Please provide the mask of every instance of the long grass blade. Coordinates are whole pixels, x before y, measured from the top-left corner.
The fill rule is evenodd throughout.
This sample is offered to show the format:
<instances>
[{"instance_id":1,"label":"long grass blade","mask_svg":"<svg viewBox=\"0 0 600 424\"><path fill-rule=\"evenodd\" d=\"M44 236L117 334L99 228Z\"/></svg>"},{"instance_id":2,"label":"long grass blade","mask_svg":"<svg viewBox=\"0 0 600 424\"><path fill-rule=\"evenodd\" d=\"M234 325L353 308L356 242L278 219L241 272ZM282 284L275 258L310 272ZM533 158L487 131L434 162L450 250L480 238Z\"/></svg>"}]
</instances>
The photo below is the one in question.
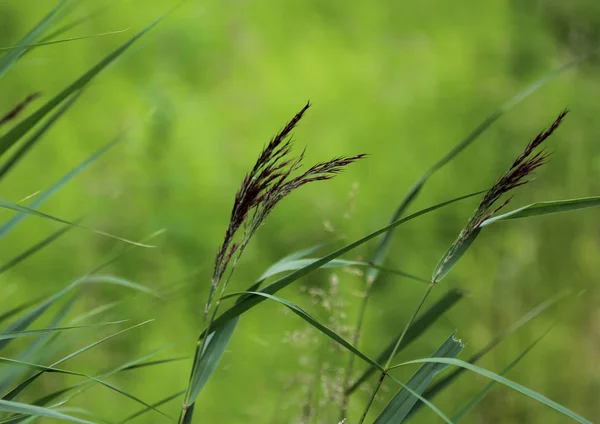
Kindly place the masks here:
<instances>
[{"instance_id":1,"label":"long grass blade","mask_svg":"<svg viewBox=\"0 0 600 424\"><path fill-rule=\"evenodd\" d=\"M600 204L600 196L596 196L594 197L590 197L555 201L539 202L522 207L507 213L489 218L481 224L482 227L487 226L496 222L513 219L525 218L571 211L599 206Z\"/></svg>"},{"instance_id":2,"label":"long grass blade","mask_svg":"<svg viewBox=\"0 0 600 424\"><path fill-rule=\"evenodd\" d=\"M76 389L76 391L54 404L54 406L62 405L71 400L75 397L83 393L95 385L95 381L84 381L74 385L60 389L42 397L33 402L34 405L43 406L47 405L54 401L61 396ZM178 343L170 343L162 347L140 357L122 364L115 368L114 368L95 377L99 379L103 379L118 373L135 365L143 363L152 357L172 347ZM155 366L153 365L146 365L146 367Z\"/></svg>"},{"instance_id":3,"label":"long grass blade","mask_svg":"<svg viewBox=\"0 0 600 424\"><path fill-rule=\"evenodd\" d=\"M319 331L369 364L381 371L383 371L383 367L363 353L340 336L301 308L294 304L284 299L262 292L243 292L243 294L251 294L273 300L283 305L289 309L295 314L299 316Z\"/></svg>"},{"instance_id":4,"label":"long grass blade","mask_svg":"<svg viewBox=\"0 0 600 424\"><path fill-rule=\"evenodd\" d=\"M122 395L129 398L142 405L149 407L164 416L168 416L137 397L107 382L91 376L81 373L53 367L49 367L37 364L17 360L4 357L0 357L0 363L24 367L35 370L81 377L93 381Z\"/></svg>"},{"instance_id":5,"label":"long grass blade","mask_svg":"<svg viewBox=\"0 0 600 424\"><path fill-rule=\"evenodd\" d=\"M35 200L27 207L30 209L35 209L40 206L54 194L69 182L102 156L123 139L123 135L120 134L104 146L98 150L76 167L70 171L53 184L52 186L37 196ZM7 234L28 215L25 213L19 213L10 219L0 227L0 238L4 237Z\"/></svg>"},{"instance_id":6,"label":"long grass blade","mask_svg":"<svg viewBox=\"0 0 600 424\"><path fill-rule=\"evenodd\" d=\"M103 326L119 324L125 322L123 319L122 321L118 321L74 326L60 327L41 329L10 332L4 332L0 333L0 340L11 339L35 336L52 333L85 328L94 327L99 327Z\"/></svg>"},{"instance_id":7,"label":"long grass blade","mask_svg":"<svg viewBox=\"0 0 600 424\"><path fill-rule=\"evenodd\" d=\"M160 400L152 404L153 407L157 408L179 397L184 395L186 391L182 390ZM124 424L127 423L151 410L148 408L144 408L126 417L124 420L120 421L120 424Z\"/></svg>"},{"instance_id":8,"label":"long grass blade","mask_svg":"<svg viewBox=\"0 0 600 424\"><path fill-rule=\"evenodd\" d=\"M40 129L18 148L18 149L0 168L0 179L2 179L12 168L45 134L58 120L63 114L69 110L79 97L82 91L78 91L71 96L43 125Z\"/></svg>"},{"instance_id":9,"label":"long grass blade","mask_svg":"<svg viewBox=\"0 0 600 424\"><path fill-rule=\"evenodd\" d=\"M15 359L28 362L37 362L44 361L52 354L51 343L56 334L49 333L38 336L21 351ZM61 306L49 324L49 328L57 327L62 324L75 305L79 298L76 293ZM21 370L10 367L6 367L0 374L0 393L3 393L22 374ZM26 320L17 320L11 327L15 328L19 331L25 328L18 328L20 323L27 326L31 323ZM5 346L13 340L7 339L0 342ZM22 318L28 318L28 314ZM31 313L35 312L34 309Z\"/></svg>"},{"instance_id":10,"label":"long grass blade","mask_svg":"<svg viewBox=\"0 0 600 424\"><path fill-rule=\"evenodd\" d=\"M40 42L34 43L24 46L18 46L0 47L0 51L8 51L22 48L31 49L37 47L52 45L57 44L88 39L102 37L112 35L120 34L125 32L129 30L127 27L126 29L111 31L83 36L73 37L62 39L50 41Z\"/></svg>"},{"instance_id":11,"label":"long grass blade","mask_svg":"<svg viewBox=\"0 0 600 424\"><path fill-rule=\"evenodd\" d=\"M414 275L403 271L385 267L377 266L367 262L338 259L334 259L320 268L361 267L376 268L384 272L401 276L409 279L427 284L429 284L429 280ZM294 271L305 267L319 260L321 258L305 258L303 259L290 260L284 263L279 263L275 266L271 267L261 278L262 279L287 271Z\"/></svg>"},{"instance_id":12,"label":"long grass blade","mask_svg":"<svg viewBox=\"0 0 600 424\"><path fill-rule=\"evenodd\" d=\"M494 380L539 402L582 424L591 424L591 422L578 414L544 396L528 388L490 371L461 360L450 358L422 358L424 359L411 360L395 366L393 368L414 364L425 363L432 363L452 365L466 369L485 377Z\"/></svg>"},{"instance_id":13,"label":"long grass blade","mask_svg":"<svg viewBox=\"0 0 600 424\"><path fill-rule=\"evenodd\" d=\"M491 381L488 385L457 412L452 418L453 422L457 422L463 419L475 406L481 402L497 383L496 381ZM502 377L509 372L549 333L552 327L536 339L498 374Z\"/></svg>"},{"instance_id":14,"label":"long grass blade","mask_svg":"<svg viewBox=\"0 0 600 424\"><path fill-rule=\"evenodd\" d=\"M113 235L109 233L69 221L44 213L38 211L18 204L0 199L0 207L16 211L28 215L49 220L63 224L93 232L97 234L140 247L155 247L153 246L137 242L117 236Z\"/></svg>"},{"instance_id":15,"label":"long grass blade","mask_svg":"<svg viewBox=\"0 0 600 424\"><path fill-rule=\"evenodd\" d=\"M194 360L194 372L189 383L191 389L189 398L188 407L184 413L192 406L202 390L212 375L219 363L232 336L238 321L232 320L223 327L219 331L213 332L209 335L207 340L204 346L204 350L200 353L197 349Z\"/></svg>"},{"instance_id":16,"label":"long grass blade","mask_svg":"<svg viewBox=\"0 0 600 424\"><path fill-rule=\"evenodd\" d=\"M398 349L396 354L400 353L406 347L420 336L451 308L463 298L465 294L463 290L451 289L439 300L424 312L420 316L409 328ZM347 393L351 394L365 382L377 369L369 366L363 373L348 389ZM389 358L401 334L400 332L377 357L376 363L384 363Z\"/></svg>"},{"instance_id":17,"label":"long grass blade","mask_svg":"<svg viewBox=\"0 0 600 424\"><path fill-rule=\"evenodd\" d=\"M7 311L0 315L0 323L14 316L38 303L46 297L42 296L31 300L30 300Z\"/></svg>"},{"instance_id":18,"label":"long grass blade","mask_svg":"<svg viewBox=\"0 0 600 424\"><path fill-rule=\"evenodd\" d=\"M0 411L28 416L41 416L60 420L86 424L94 424L93 422L77 418L55 411L51 409L27 404L10 401L0 400Z\"/></svg>"},{"instance_id":19,"label":"long grass blade","mask_svg":"<svg viewBox=\"0 0 600 424\"><path fill-rule=\"evenodd\" d=\"M16 256L11 259L4 264L0 266L0 275L22 262L49 245L73 228L69 226L64 226L64 227L56 231L47 237L41 240L32 246ZM75 223L79 223L81 221L76 219ZM0 323L2 320L0 316Z\"/></svg>"},{"instance_id":20,"label":"long grass blade","mask_svg":"<svg viewBox=\"0 0 600 424\"><path fill-rule=\"evenodd\" d=\"M149 320L137 324L112 334L88 345L68 355L53 363L50 367L54 367L71 359L107 341L124 333L152 322L154 320ZM3 399L8 400L12 400L28 386L46 371L40 370L39 372L29 377L23 381L14 389L4 396Z\"/></svg>"},{"instance_id":21,"label":"long grass blade","mask_svg":"<svg viewBox=\"0 0 600 424\"><path fill-rule=\"evenodd\" d=\"M398 424L404 422L407 416L410 411L419 400L403 387L392 399L375 421L374 424ZM422 394L426 388L437 374L444 370L448 366L443 364L433 364L429 363L423 365L410 379L406 386L411 388L415 393ZM452 334L436 351L431 357L456 358L465 345Z\"/></svg>"},{"instance_id":22,"label":"long grass blade","mask_svg":"<svg viewBox=\"0 0 600 424\"><path fill-rule=\"evenodd\" d=\"M550 309L568 296L571 292L564 291L543 302L525 314L502 332L496 336L481 349L471 356L467 361L470 363L475 363L492 350L506 338L520 329L545 311ZM431 387L427 389L424 395L427 399L432 399L451 384L455 380L466 371L464 368L457 368L447 375L434 383ZM417 404L411 413L417 412L421 404Z\"/></svg>"},{"instance_id":23,"label":"long grass blade","mask_svg":"<svg viewBox=\"0 0 600 424\"><path fill-rule=\"evenodd\" d=\"M67 0L62 0L17 44L16 48L4 54L0 59L0 79L19 58L27 49L26 46L32 43L41 36L41 35L49 26L57 15L60 10L65 4Z\"/></svg>"}]
</instances>

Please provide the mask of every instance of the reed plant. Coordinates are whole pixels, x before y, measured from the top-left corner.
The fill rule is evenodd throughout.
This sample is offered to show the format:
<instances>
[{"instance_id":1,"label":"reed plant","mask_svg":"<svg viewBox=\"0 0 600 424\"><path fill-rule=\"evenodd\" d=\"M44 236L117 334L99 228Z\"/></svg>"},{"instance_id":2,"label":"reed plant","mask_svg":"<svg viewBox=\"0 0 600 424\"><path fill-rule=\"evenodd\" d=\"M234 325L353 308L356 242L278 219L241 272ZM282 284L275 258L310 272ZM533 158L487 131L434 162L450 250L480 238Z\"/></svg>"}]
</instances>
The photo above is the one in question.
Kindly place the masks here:
<instances>
[{"instance_id":1,"label":"reed plant","mask_svg":"<svg viewBox=\"0 0 600 424\"><path fill-rule=\"evenodd\" d=\"M600 196L534 203L503 213L515 188L530 182L533 172L546 163L550 155L541 147L560 126L568 112L561 112L551 125L533 138L497 182L481 181L481 191L459 196L407 215L407 211L432 175L450 162L505 113L552 78L582 60L575 60L553 71L511 98L418 179L393 213L389 224L322 256L315 256L324 246L303 248L277 261L243 291L229 292L229 283L249 243L277 205L296 190L317 181L327 181L367 155L362 153L323 161L303 169L304 151L293 157L292 132L303 119L310 105L306 104L266 145L233 196L233 205L221 245L217 247L211 279L197 281L207 292L205 305L196 312L204 318L195 346L190 342L191 366L187 387L152 404L106 380L115 374L190 359L186 357L152 359L178 341L94 375L64 368L62 364L128 331L133 331L150 322L146 319L124 328L124 321L98 321L98 317L115 305L107 303L78 316L72 316L73 308L91 284L110 285L160 298L166 294L104 272L106 267L133 249L147 248L160 231L135 241L82 224L83 220L68 220L38 211L40 205L120 142L127 134L120 134L44 191L16 202L0 199L0 206L16 213L0 226L0 238L13 231L27 216L52 221L60 226L57 231L0 265L0 273L5 272L53 243L71 229L82 229L115 239L124 246L123 251L51 294L33 298L0 313L0 322L5 327L0 333L0 423L26 423L46 418L81 423L101 422L96 412L77 408L77 398L98 384L140 405L140 410L122 419L123 423L142 418L144 422L175 421L159 408L170 401L182 402L178 423L206 422L198 401L222 359L242 315L266 301L275 302L303 320L311 331L316 331L348 358L335 376L330 402L324 403L340 417L335 422L391 424L417 419L416 412L427 406L442 422L459 422L498 382L579 423L591 421L543 395L504 377L547 333L541 335L497 374L474 364L508 336L566 297L562 293L539 305L465 361L458 358L465 344L454 333L436 343L440 346L431 356L400 361L396 358L410 343L414 343L465 296L461 290L451 289L431 305L428 297L472 246L481 231L495 223L599 206ZM32 112L34 105L45 97L38 93L25 93L22 102L7 109L0 117L0 179L4 178L48 132L57 121L62 119L92 81L157 24L162 18L146 27ZM384 266L393 232L397 227L455 203L480 196L479 206L427 279ZM364 289L355 326L343 331L279 295L280 291L321 268L364 269ZM417 305L401 306L413 311L409 319L378 355L370 356L361 347L365 313L381 272L412 279L423 284L425 292ZM26 53L49 44L74 40L59 38L74 25L60 23L70 12L71 2L63 0L14 46L0 56L0 79ZM449 387L466 370L491 380L489 385L449 416L434 404L435 396ZM111 334L70 352L62 351L61 337L75 330L119 327ZM36 399L26 395L34 382L50 373L78 378L76 383L48 391ZM375 398L385 381L394 386L395 394L382 410L374 412ZM367 262L342 258L357 248L379 238ZM415 365L419 368L406 382L397 377L394 369ZM52 306L59 309L43 328L29 329L35 322L48 316ZM21 350L8 349L15 339L34 339ZM325 366L321 366L311 384L324 383ZM308 408L300 422L320 422ZM360 405L360 417L349 414L350 404ZM338 281L333 277L329 296L334 296ZM360 394L373 382L367 401ZM364 372L356 373L357 360L365 364ZM234 299L233 305L222 311L226 299Z\"/></svg>"}]
</instances>

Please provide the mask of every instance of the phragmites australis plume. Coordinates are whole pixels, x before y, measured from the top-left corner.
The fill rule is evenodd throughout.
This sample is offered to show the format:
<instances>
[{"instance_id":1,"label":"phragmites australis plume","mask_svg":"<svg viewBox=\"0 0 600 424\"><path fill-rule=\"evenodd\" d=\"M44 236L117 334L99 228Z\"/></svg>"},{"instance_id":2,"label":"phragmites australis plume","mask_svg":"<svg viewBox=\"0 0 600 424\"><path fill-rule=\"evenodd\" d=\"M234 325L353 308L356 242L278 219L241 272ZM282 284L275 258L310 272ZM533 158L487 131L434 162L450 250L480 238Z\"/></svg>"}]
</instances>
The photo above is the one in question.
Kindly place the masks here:
<instances>
[{"instance_id":1,"label":"phragmites australis plume","mask_svg":"<svg viewBox=\"0 0 600 424\"><path fill-rule=\"evenodd\" d=\"M433 282L439 282L448 271L452 262L456 262L468 248L479 234L482 224L510 202L510 197L498 206L493 207L503 196L518 187L531 181L528 177L532 175L536 169L545 164L550 154L544 149L538 150L538 147L559 127L568 111L561 112L549 128L539 133L527 146L523 152L517 158L505 174L500 177L493 186L484 196L477 209L459 235L457 239L442 258L435 270L433 276Z\"/></svg>"},{"instance_id":2,"label":"phragmites australis plume","mask_svg":"<svg viewBox=\"0 0 600 424\"><path fill-rule=\"evenodd\" d=\"M301 166L304 158L304 151L296 157L290 157L293 144L291 138L291 133L310 106L308 102L277 135L264 147L251 171L246 175L235 197L229 223L225 233L224 240L216 256L210 291L205 313L210 309L216 291L232 259L236 255L233 264L233 268L250 239L269 214L281 200L293 191L308 183L331 179L348 165L366 156L362 154L348 157L337 157L329 161L317 163L302 173L295 175ZM234 241L235 235L243 225L243 234L238 242ZM227 281L221 286L224 292Z\"/></svg>"}]
</instances>

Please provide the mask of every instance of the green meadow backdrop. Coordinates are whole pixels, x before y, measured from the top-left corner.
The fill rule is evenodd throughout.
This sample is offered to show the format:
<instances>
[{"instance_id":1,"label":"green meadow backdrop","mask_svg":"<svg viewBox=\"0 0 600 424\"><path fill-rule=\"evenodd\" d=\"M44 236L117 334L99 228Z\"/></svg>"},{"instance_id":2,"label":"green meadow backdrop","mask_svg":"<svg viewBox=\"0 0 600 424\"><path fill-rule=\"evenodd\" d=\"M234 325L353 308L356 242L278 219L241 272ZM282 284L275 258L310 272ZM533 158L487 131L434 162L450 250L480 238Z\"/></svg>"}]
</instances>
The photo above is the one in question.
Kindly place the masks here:
<instances>
[{"instance_id":1,"label":"green meadow backdrop","mask_svg":"<svg viewBox=\"0 0 600 424\"><path fill-rule=\"evenodd\" d=\"M180 361L116 374L109 381L151 403L186 388L217 249L223 239L235 193L263 146L310 99L312 106L294 134L296 149L306 148L307 161L316 162L339 155L370 154L333 180L303 187L282 202L254 237L233 278L228 291L244 290L273 262L297 250L324 243L320 255L384 226L411 185L433 164L506 101L549 72L597 48L600 37L600 3L590 0L420 2L313 0L189 0L165 18L95 79L73 106L1 182L0 198L16 202L46 189L122 132L123 139L40 206L38 210L133 240L166 229L151 240L155 248L134 248L85 230L72 229L32 257L0 275L0 313L28 300L51 294L125 249L131 250L102 272L131 280L164 294L162 299L120 287L90 286L81 291L71 313L74 317L111 304L95 321L130 320L115 327L75 330L60 336L56 355L63 355L128 325L153 320L73 359L63 367L93 376L168 345L152 359L183 357ZM600 291L600 210L589 210L503 223L484 232L450 275L433 292L431 303L452 288L464 289L465 297L400 355L403 360L430 355L453 330L467 345L459 357L465 360L536 307L558 296L561 300L509 336L477 363L498 373L551 325L554 329L506 375L594 421L600 419ZM243 316L228 350L196 404L195 420L206 423L337 423L341 373L349 355L276 303L265 302ZM556 76L501 117L466 150L429 179L410 211L491 186L531 139L567 107L571 112L548 144L552 157L533 183L517 191L510 208L545 200L600 195L600 63L594 55ZM140 0L117 1L79 0L60 23L84 21L58 38L106 35L38 47L25 54L0 80L0 116L35 91L43 95L23 112L25 117L118 46L175 5L176 1ZM385 265L427 278L478 203L472 198L417 219L396 231ZM364 269L323 269L279 292L350 338L364 290ZM384 272L374 287L359 347L373 357L401 331L423 291L421 284ZM465 419L465 423L566 422L566 417L507 388L497 386ZM57 3L49 0L0 1L0 48L13 46ZM0 240L0 262L6 262L61 227L55 223L29 216ZM113 423L140 409L138 404L99 385L71 402ZM434 401L440 409L452 414L489 382L467 372ZM23 394L25 401L79 380L47 373ZM349 423L356 421L369 397L368 389L351 399ZM376 244L371 242L344 258L367 261ZM383 387L373 409L378 412L394 393L394 387ZM178 415L182 396L160 407L171 416ZM5 356L31 345L31 338L15 340ZM152 411L137 418L137 422L169 422ZM424 407L414 422L434 422L438 418ZM54 306L49 315L30 328L44 328L59 308ZM10 219L14 212L0 210L0 219ZM397 373L407 379L413 369Z\"/></svg>"}]
</instances>

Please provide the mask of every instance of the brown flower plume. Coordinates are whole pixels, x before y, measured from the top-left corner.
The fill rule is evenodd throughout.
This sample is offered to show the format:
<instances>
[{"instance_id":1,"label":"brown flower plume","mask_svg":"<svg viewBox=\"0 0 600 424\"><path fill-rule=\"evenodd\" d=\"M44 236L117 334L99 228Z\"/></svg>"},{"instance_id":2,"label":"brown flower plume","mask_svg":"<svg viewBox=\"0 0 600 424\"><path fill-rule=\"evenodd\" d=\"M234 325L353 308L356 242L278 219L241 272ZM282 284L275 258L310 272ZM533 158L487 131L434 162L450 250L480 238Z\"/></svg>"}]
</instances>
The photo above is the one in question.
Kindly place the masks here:
<instances>
[{"instance_id":1,"label":"brown flower plume","mask_svg":"<svg viewBox=\"0 0 600 424\"><path fill-rule=\"evenodd\" d=\"M475 212L459 235L457 239L439 263L433 277L433 281L439 281L445 273L446 264L459 255L460 252L466 250L480 231L481 225L509 203L512 198L507 199L497 207L493 207L501 197L514 189L531 181L528 177L532 175L536 169L545 164L549 156L548 152L544 149L536 151L539 146L558 128L567 114L568 110L561 112L549 128L539 133L527 146L523 152L517 158L505 174L500 177L493 186L485 195Z\"/></svg>"},{"instance_id":2,"label":"brown flower plume","mask_svg":"<svg viewBox=\"0 0 600 424\"><path fill-rule=\"evenodd\" d=\"M332 178L350 164L367 155L361 154L349 157L338 157L326 162L318 163L299 175L292 176L301 166L304 158L304 150L298 157L289 157L293 146L290 135L311 104L307 103L292 119L268 144L262 151L252 169L245 177L240 188L236 194L228 226L226 230L224 240L216 256L210 292L205 312L209 310L216 291L234 255L240 256L252 236L279 202L293 191L310 182L327 180ZM244 225L244 234L238 243L234 242L235 234ZM226 282L221 290L225 289Z\"/></svg>"}]
</instances>

